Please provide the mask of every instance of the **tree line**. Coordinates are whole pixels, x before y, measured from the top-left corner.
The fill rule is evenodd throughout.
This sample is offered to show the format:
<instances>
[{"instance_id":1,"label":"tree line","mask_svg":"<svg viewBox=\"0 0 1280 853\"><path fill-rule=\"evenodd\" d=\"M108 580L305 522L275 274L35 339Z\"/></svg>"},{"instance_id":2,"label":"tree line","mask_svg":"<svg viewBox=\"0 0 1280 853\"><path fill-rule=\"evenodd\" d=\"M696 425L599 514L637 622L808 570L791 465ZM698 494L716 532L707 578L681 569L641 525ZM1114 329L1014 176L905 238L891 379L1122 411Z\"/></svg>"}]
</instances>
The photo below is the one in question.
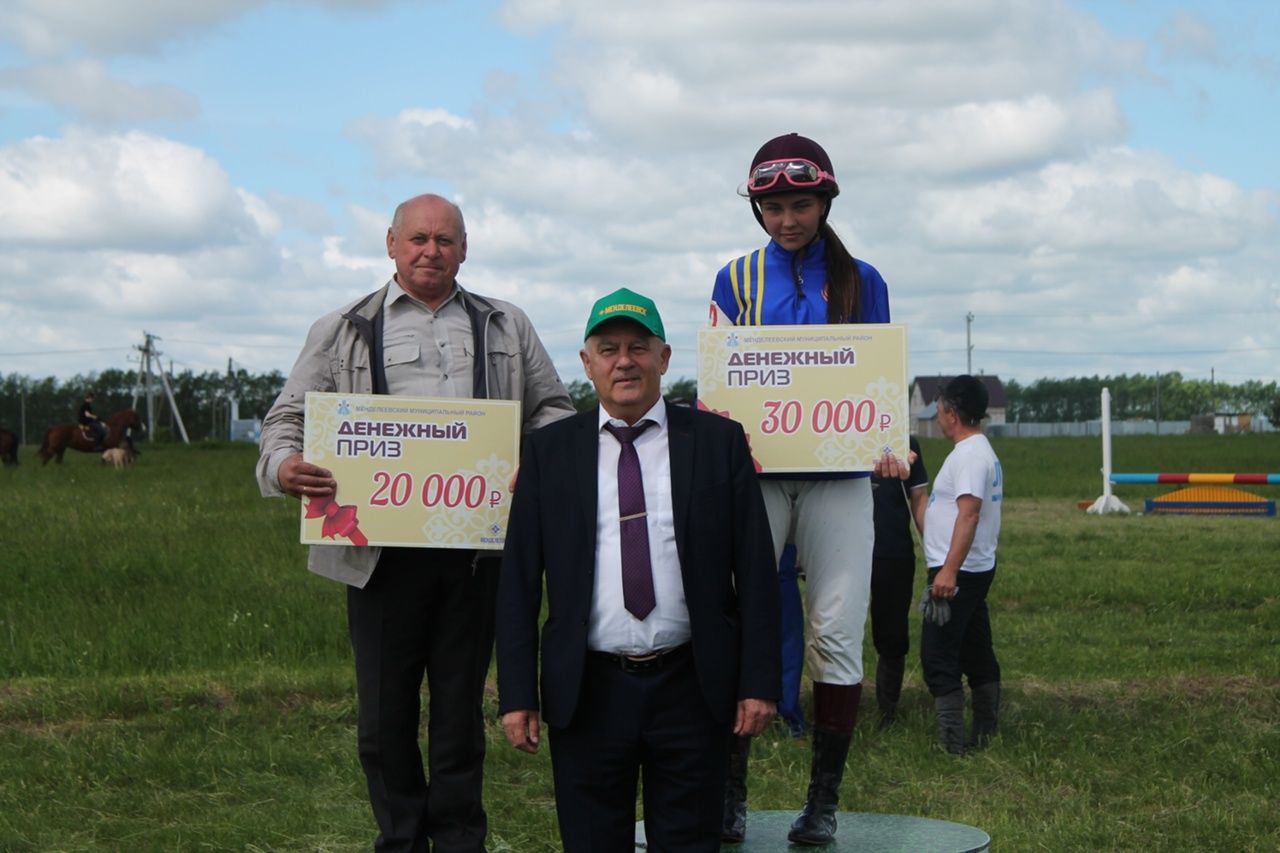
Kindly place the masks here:
<instances>
[{"instance_id":1,"label":"tree line","mask_svg":"<svg viewBox=\"0 0 1280 853\"><path fill-rule=\"evenodd\" d=\"M52 377L34 379L16 374L0 375L0 426L22 435L25 426L25 443L38 444L48 426L74 422L86 391L95 392L94 412L103 418L120 409L136 408L146 417L146 397L136 372L109 368L101 372L78 375L62 381ZM198 374L189 370L166 375L187 433L191 441L228 438L231 399L237 399L240 419L263 418L283 387L286 378L279 370L256 375L242 369L232 373L209 371ZM156 440L180 437L162 386L153 378L152 389L155 398ZM582 379L566 384L574 405L582 411L598 403L593 386ZM690 401L695 397L695 381L681 378L667 386L667 399Z\"/></svg>"},{"instance_id":2,"label":"tree line","mask_svg":"<svg viewBox=\"0 0 1280 853\"><path fill-rule=\"evenodd\" d=\"M120 409L137 408L145 420L147 403L136 372L108 368L102 372L75 376L64 381L51 377L35 379L13 374L0 377L0 425L20 434L25 423L25 441L31 444L39 443L47 426L74 422L85 393L91 390L95 393L94 411L101 419ZM242 369L231 373L185 371L168 375L175 402L190 440L224 439L228 436L230 404L232 397L238 400L239 418L263 417L284 385L285 377L278 371L255 375ZM168 401L158 380L153 378L152 386L155 402L155 438L162 440L179 435Z\"/></svg>"},{"instance_id":3,"label":"tree line","mask_svg":"<svg viewBox=\"0 0 1280 853\"><path fill-rule=\"evenodd\" d=\"M1138 374L1037 380L1025 385L1011 379L1006 385L1008 422L1066 422L1099 419L1102 387L1111 389L1113 419L1188 420L1194 415L1228 412L1262 413L1280 425L1280 389L1275 382L1248 381L1238 384L1184 379L1178 371L1154 376ZM84 393L92 389L96 393L95 410L100 417L135 405L145 416L146 402L135 371L109 369L61 380L52 377L33 379L13 373L0 377L0 426L21 433L25 424L26 443L37 443L49 425L73 422ZM262 418L284 385L285 377L279 370L256 375L242 369L233 373L181 371L168 378L187 433L192 440L226 439L231 398L237 399L240 418ZM178 436L176 426L162 388L153 380L157 440ZM597 404L593 386L582 379L566 384L575 406L581 411ZM688 403L696 397L696 380L683 378L667 384L666 399Z\"/></svg>"},{"instance_id":4,"label":"tree line","mask_svg":"<svg viewBox=\"0 0 1280 853\"><path fill-rule=\"evenodd\" d=\"M1177 371L1150 376L1142 374L1055 379L1041 378L1025 386L1012 379L1005 385L1008 404L1006 419L1011 422L1070 422L1096 420L1101 417L1101 391L1105 386L1111 393L1111 415L1112 419L1188 420L1194 416L1218 413L1266 414L1273 423L1280 424L1280 389L1276 382L1247 381L1236 385L1215 381L1186 379Z\"/></svg>"}]
</instances>

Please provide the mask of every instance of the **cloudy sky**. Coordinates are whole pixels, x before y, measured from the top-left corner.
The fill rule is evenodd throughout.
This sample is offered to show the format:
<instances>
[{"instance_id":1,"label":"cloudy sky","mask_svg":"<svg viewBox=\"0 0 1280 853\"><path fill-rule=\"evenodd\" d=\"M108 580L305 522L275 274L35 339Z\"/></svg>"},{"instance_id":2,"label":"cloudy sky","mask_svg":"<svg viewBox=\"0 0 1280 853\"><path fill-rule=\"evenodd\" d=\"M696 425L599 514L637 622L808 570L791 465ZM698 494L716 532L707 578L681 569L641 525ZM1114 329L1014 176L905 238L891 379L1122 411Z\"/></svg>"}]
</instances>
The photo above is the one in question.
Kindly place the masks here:
<instances>
[{"instance_id":1,"label":"cloudy sky","mask_svg":"<svg viewBox=\"0 0 1280 853\"><path fill-rule=\"evenodd\" d=\"M1280 4L1267 0L1073 0L772 0L183 0L0 0L0 373L61 377L136 364L134 348L149 331L175 370L289 369L311 321L386 281L385 230L395 204L424 190L455 197L468 215L469 255L460 279L472 290L512 300L528 311L566 379L582 376L576 355L587 308L596 297L624 284L658 299L676 354L670 377L693 376L693 345L718 267L766 240L737 191L757 146L777 134L796 130L825 144L842 187L831 221L851 250L877 267L889 283L893 319L909 326L910 375L966 370L966 315L972 314L972 369L1019 379L1159 371L1232 382L1280 379Z\"/></svg>"}]
</instances>

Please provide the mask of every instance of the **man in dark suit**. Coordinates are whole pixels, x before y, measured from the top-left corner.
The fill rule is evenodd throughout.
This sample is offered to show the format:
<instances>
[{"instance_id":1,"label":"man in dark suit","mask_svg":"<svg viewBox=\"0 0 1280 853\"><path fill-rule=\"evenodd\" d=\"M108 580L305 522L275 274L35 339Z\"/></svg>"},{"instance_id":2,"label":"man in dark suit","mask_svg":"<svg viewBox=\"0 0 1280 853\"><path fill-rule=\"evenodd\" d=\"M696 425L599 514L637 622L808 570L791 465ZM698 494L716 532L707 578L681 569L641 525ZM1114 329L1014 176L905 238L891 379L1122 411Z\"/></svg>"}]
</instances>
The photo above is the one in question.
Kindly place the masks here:
<instances>
[{"instance_id":1,"label":"man in dark suit","mask_svg":"<svg viewBox=\"0 0 1280 853\"><path fill-rule=\"evenodd\" d=\"M568 853L609 853L633 850L637 779L643 774L645 832L651 850L717 851L720 843L720 819L729 736L760 733L774 714L780 679L777 583L769 528L743 428L731 419L664 403L659 389L671 352L657 308L648 298L623 288L597 301L587 323L581 359L601 405L537 431L527 438L512 506L499 585L498 628L499 703L505 732L512 745L531 754L539 747L542 719L548 725L561 838ZM544 577L549 615L538 636ZM541 646L541 703L537 686Z\"/></svg>"}]
</instances>

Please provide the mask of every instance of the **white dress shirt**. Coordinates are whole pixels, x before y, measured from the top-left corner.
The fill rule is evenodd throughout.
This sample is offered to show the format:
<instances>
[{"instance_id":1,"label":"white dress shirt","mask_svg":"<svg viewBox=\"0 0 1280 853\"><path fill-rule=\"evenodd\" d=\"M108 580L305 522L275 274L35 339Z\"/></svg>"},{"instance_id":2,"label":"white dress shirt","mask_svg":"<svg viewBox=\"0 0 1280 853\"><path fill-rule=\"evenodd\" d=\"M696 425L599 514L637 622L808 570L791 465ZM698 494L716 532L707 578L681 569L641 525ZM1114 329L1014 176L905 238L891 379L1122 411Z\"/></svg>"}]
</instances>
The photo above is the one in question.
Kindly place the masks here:
<instances>
[{"instance_id":1,"label":"white dress shirt","mask_svg":"<svg viewBox=\"0 0 1280 853\"><path fill-rule=\"evenodd\" d=\"M598 434L599 445L597 523L594 588L587 646L592 650L638 656L688 643L691 633L675 536L666 406L661 397L642 419L655 422L634 441L642 474L656 606L642 621L625 609L621 575L621 545L617 477L621 443L603 427L608 423L627 427L624 421L610 418L600 406Z\"/></svg>"}]
</instances>

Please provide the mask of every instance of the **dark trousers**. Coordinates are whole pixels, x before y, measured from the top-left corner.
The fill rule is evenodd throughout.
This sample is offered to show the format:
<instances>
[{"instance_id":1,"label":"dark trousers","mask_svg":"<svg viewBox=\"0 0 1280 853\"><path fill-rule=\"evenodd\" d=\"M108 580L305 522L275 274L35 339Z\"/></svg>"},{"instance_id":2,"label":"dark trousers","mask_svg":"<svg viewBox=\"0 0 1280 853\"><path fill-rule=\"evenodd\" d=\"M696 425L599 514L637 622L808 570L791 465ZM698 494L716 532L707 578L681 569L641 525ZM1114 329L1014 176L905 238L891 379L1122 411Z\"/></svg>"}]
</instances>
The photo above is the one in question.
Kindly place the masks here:
<instances>
[{"instance_id":1,"label":"dark trousers","mask_svg":"<svg viewBox=\"0 0 1280 853\"><path fill-rule=\"evenodd\" d=\"M729 725L713 718L702 697L691 653L685 650L673 663L657 671L631 674L588 654L579 704L570 726L549 730L558 819L565 853L629 853L634 850L636 783L642 775L645 830L649 850L659 853L713 852L720 850L720 824L728 749Z\"/></svg>"},{"instance_id":2,"label":"dark trousers","mask_svg":"<svg viewBox=\"0 0 1280 853\"><path fill-rule=\"evenodd\" d=\"M804 630L804 614L798 583L795 545L786 545L778 570L779 591L781 611L780 616L782 671L781 697L777 704L777 713L794 729L803 729L806 724L800 698L805 649Z\"/></svg>"},{"instance_id":3,"label":"dark trousers","mask_svg":"<svg viewBox=\"0 0 1280 853\"><path fill-rule=\"evenodd\" d=\"M988 572L960 572L958 578L958 592L950 602L951 619L942 627L926 621L922 631L921 654L924 681L934 697L943 696L962 687L962 674L968 681L970 688L1001 680L1000 667L994 652L987 600L987 595L995 575L995 568ZM939 568L930 568L927 581L931 584Z\"/></svg>"},{"instance_id":4,"label":"dark trousers","mask_svg":"<svg viewBox=\"0 0 1280 853\"><path fill-rule=\"evenodd\" d=\"M359 754L380 834L374 848L380 851L483 851L488 822L481 801L485 738L481 701L494 641L494 615L498 559L474 561L470 550L387 548L365 589L348 588L348 618L357 678ZM426 776L419 744L421 688L425 673L429 695Z\"/></svg>"},{"instance_id":5,"label":"dark trousers","mask_svg":"<svg viewBox=\"0 0 1280 853\"><path fill-rule=\"evenodd\" d=\"M914 558L874 558L872 564L871 591L869 608L874 646L879 656L889 658L903 658L909 650L909 618L913 600L913 580L916 564Z\"/></svg>"},{"instance_id":6,"label":"dark trousers","mask_svg":"<svg viewBox=\"0 0 1280 853\"><path fill-rule=\"evenodd\" d=\"M98 444L104 443L108 434L108 427L100 420L90 420L82 422L88 432L91 440Z\"/></svg>"}]
</instances>

